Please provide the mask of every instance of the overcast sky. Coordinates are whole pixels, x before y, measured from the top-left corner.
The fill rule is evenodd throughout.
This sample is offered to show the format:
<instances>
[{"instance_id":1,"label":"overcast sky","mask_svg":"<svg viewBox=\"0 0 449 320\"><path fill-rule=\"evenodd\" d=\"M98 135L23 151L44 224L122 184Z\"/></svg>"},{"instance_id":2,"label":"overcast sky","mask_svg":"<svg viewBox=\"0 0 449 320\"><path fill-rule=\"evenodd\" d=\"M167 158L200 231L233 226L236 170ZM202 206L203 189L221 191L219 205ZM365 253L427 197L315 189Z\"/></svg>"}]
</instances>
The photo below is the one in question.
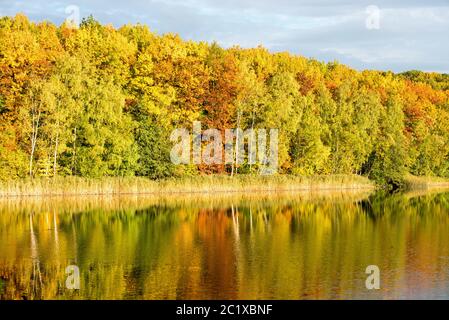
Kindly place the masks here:
<instances>
[{"instance_id":1,"label":"overcast sky","mask_svg":"<svg viewBox=\"0 0 449 320\"><path fill-rule=\"evenodd\" d=\"M236 45L243 47L253 47L261 44L273 52L286 51L325 61L337 60L358 69L369 69L392 70L397 72L414 69L449 73L449 0L368 0L294 0L153 0L75 0L71 1L31 0L27 1L15 0L0 0L0 15L13 15L22 11L34 21L48 20L59 24L71 14L65 12L68 6L75 5L79 8L80 16L84 17L91 14L102 23L111 23L116 26L128 23L142 23L159 33L173 32L178 33L185 39L216 41L225 47Z\"/></svg>"}]
</instances>

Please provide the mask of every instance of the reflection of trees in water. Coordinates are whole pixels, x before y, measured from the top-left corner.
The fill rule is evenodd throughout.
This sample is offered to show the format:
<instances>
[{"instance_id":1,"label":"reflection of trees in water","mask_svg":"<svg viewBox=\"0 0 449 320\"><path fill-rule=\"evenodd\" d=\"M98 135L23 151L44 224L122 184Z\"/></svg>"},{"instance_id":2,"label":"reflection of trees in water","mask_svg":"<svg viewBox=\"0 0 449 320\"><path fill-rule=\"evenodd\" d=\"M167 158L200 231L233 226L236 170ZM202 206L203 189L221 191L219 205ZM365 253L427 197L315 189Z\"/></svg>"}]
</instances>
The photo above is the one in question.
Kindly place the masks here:
<instances>
[{"instance_id":1,"label":"reflection of trees in water","mask_svg":"<svg viewBox=\"0 0 449 320\"><path fill-rule=\"evenodd\" d=\"M39 254L38 249L38 245L36 237L33 226L33 212L31 212L29 217L30 225L30 239L31 243L30 247L31 251L32 269L31 287L27 296L31 299L40 299L42 296L42 287L43 285L42 280L42 276L40 266Z\"/></svg>"},{"instance_id":2,"label":"reflection of trees in water","mask_svg":"<svg viewBox=\"0 0 449 320\"><path fill-rule=\"evenodd\" d=\"M0 299L47 299L56 297L63 294L65 289L65 269L67 262L64 250L60 251L59 225L56 210L52 212L29 212L25 210L21 212L0 213L0 236L5 231L10 234L9 238L17 247L11 247L14 258L8 260L8 249L0 253L0 275L4 280L4 289L0 294ZM4 221L8 217L9 222ZM2 255L6 253L6 257Z\"/></svg>"},{"instance_id":3,"label":"reflection of trees in water","mask_svg":"<svg viewBox=\"0 0 449 320\"><path fill-rule=\"evenodd\" d=\"M56 217L56 212L57 211L53 210L53 227L54 235L55 251L57 256L59 253L59 242L58 227Z\"/></svg>"},{"instance_id":4,"label":"reflection of trees in water","mask_svg":"<svg viewBox=\"0 0 449 320\"><path fill-rule=\"evenodd\" d=\"M394 297L396 285L429 287L436 275L442 283L449 281L443 271L449 262L440 257L449 257L449 207L448 194L410 196L399 194L387 197L376 195L366 200L354 199L349 201L324 199L246 202L230 201L219 206L194 203L171 206L167 203L137 210L133 209L108 210L92 208L80 214L60 213L57 207L47 212L35 212L32 216L23 211L0 211L0 276L5 279L1 298L20 298L23 293L30 299L63 297L74 298L107 298L116 299L131 298L160 299L191 298L322 298L349 297L360 294L359 284L363 290L364 268L370 264L377 264L383 270L388 270L382 281L393 288L389 295ZM76 296L61 288L65 280L64 268L70 263L79 265L82 275L81 292ZM410 274L410 269L420 274L419 281ZM13 245L4 246L13 239ZM29 252L28 258L20 252Z\"/></svg>"}]
</instances>

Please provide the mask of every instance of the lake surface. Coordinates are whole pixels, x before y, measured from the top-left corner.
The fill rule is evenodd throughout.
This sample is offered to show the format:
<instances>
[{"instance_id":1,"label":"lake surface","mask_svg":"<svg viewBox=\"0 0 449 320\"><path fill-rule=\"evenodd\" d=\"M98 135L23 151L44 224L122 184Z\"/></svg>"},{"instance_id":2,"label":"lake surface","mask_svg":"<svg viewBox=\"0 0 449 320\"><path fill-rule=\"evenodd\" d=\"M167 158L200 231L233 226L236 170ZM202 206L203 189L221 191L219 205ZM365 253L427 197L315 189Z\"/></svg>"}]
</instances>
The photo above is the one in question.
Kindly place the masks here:
<instances>
[{"instance_id":1,"label":"lake surface","mask_svg":"<svg viewBox=\"0 0 449 320\"><path fill-rule=\"evenodd\" d=\"M426 298L449 299L449 193L432 193L416 192L392 195L356 193L292 194L267 196L255 195L245 196L231 195L221 196L183 195L161 198L153 197L8 199L0 200L0 299L345 299ZM380 269L380 290L368 290L365 285L366 267L374 264ZM66 287L68 265L78 266L80 273L80 290L71 290Z\"/></svg>"}]
</instances>

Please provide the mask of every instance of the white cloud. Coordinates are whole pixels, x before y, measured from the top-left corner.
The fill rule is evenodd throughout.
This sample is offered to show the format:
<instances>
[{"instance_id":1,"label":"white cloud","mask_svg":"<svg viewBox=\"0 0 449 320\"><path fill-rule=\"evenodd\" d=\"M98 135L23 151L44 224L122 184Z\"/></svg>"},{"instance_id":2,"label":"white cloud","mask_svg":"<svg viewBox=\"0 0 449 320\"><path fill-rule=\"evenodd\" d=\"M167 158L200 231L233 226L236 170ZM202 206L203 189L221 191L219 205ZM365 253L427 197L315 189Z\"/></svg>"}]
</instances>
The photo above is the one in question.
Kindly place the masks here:
<instances>
[{"instance_id":1,"label":"white cloud","mask_svg":"<svg viewBox=\"0 0 449 320\"><path fill-rule=\"evenodd\" d=\"M58 24L65 19L64 7L76 3L80 8L82 17L92 14L103 23L112 23L118 26L127 23L146 23L157 32L176 32L186 38L196 40L217 41L225 46L238 45L249 47L261 44L274 51L288 51L328 61L339 60L359 69L363 68L402 71L409 69L419 69L437 71L449 70L449 44L446 40L449 27L449 0L432 0L424 2L417 0L301 0L232 0L226 1L204 0L154 0L146 1L130 0L124 1L104 0L89 1L85 0L36 1L0 1L0 13L12 15L21 10L35 20L49 19ZM367 30L365 26L366 15L365 8L370 5L375 5L381 9L380 30Z\"/></svg>"}]
</instances>

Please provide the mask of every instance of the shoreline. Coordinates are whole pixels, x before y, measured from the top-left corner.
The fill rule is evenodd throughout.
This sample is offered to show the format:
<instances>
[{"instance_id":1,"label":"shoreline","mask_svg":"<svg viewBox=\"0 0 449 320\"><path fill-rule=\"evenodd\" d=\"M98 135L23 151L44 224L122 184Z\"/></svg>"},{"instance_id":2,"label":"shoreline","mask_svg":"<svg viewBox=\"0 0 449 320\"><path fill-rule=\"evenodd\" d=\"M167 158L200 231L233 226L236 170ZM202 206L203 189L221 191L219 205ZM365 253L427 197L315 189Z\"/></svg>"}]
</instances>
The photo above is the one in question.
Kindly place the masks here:
<instances>
[{"instance_id":1,"label":"shoreline","mask_svg":"<svg viewBox=\"0 0 449 320\"><path fill-rule=\"evenodd\" d=\"M438 177L418 176L414 176L410 175L404 179L405 187L411 190L429 190L443 188L449 188L449 179L445 178Z\"/></svg>"},{"instance_id":2,"label":"shoreline","mask_svg":"<svg viewBox=\"0 0 449 320\"><path fill-rule=\"evenodd\" d=\"M26 179L0 182L0 199L13 198L52 197L101 196L156 196L201 195L252 194L261 194L268 195L278 193L320 192L339 191L345 192L358 191L374 191L380 188L375 182L365 177L356 175L339 175L301 176L285 175L263 176L239 175L234 177L222 175L197 176L152 180L142 177L115 177L93 178L67 177ZM404 190L429 190L449 188L449 180L444 178L408 176L404 178Z\"/></svg>"},{"instance_id":3,"label":"shoreline","mask_svg":"<svg viewBox=\"0 0 449 320\"><path fill-rule=\"evenodd\" d=\"M43 213L64 212L79 212L90 211L99 209L111 211L118 210L143 210L153 206L162 209L171 207L207 209L240 208L246 207L250 209L265 208L280 205L288 206L294 203L330 201L334 203L352 203L367 200L374 190L327 190L311 191L307 190L291 192L263 193L222 193L218 194L207 193L195 194L191 193L179 194L156 194L122 195L56 196L6 197L0 198L0 214L26 208L25 212Z\"/></svg>"},{"instance_id":4,"label":"shoreline","mask_svg":"<svg viewBox=\"0 0 449 320\"><path fill-rule=\"evenodd\" d=\"M228 190L206 191L171 191L149 192L119 193L120 192L112 193L54 193L28 194L0 195L0 199L5 198L24 198L47 197L71 197L82 196L93 197L98 196L98 197L121 196L156 196L161 195L165 196L176 195L212 195L241 194L263 194L267 195L275 193L290 193L313 192L344 191L362 191L375 190L375 186L361 186L353 187L349 186L333 187L321 187L317 186L309 187L303 187L283 189L282 188L270 189L250 189L246 191L238 190Z\"/></svg>"},{"instance_id":5,"label":"shoreline","mask_svg":"<svg viewBox=\"0 0 449 320\"><path fill-rule=\"evenodd\" d=\"M100 196L141 195L153 195L218 194L260 193L267 194L282 192L327 191L376 190L376 184L365 177L353 175L336 175L307 177L286 175L272 176L250 176L246 175L234 176L210 175L179 178L171 178L157 181L139 177L121 178L100 178L96 179L73 177L60 177L56 179L35 179L19 180L0 183L0 198L12 198L66 196Z\"/></svg>"}]
</instances>

